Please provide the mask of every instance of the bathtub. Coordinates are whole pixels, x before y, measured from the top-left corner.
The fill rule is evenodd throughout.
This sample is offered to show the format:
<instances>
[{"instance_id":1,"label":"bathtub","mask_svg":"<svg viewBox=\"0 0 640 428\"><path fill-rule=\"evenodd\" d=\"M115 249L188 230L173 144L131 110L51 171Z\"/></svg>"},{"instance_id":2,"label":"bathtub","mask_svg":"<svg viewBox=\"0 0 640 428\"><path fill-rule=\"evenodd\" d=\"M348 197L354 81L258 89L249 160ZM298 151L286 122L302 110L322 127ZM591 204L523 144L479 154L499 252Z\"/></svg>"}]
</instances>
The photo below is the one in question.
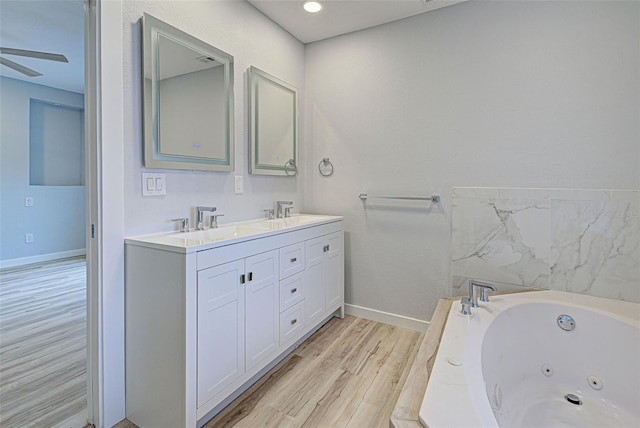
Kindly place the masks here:
<instances>
[{"instance_id":1,"label":"bathtub","mask_svg":"<svg viewBox=\"0 0 640 428\"><path fill-rule=\"evenodd\" d=\"M441 427L640 427L640 304L612 300L555 291L537 291L524 293L491 296L491 301L473 309L470 316L462 315L460 302L453 302L419 413L421 424L430 428ZM557 322L560 315L567 315L572 318Z\"/></svg>"}]
</instances>

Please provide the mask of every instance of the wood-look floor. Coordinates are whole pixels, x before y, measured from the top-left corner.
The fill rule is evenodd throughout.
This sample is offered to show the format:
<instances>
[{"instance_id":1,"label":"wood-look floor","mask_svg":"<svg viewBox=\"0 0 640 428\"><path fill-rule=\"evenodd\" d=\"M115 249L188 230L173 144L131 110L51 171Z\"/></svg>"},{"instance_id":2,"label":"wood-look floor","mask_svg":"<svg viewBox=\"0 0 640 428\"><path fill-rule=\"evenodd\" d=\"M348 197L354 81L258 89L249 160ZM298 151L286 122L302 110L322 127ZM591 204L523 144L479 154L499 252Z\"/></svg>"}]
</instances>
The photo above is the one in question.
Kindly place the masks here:
<instances>
[{"instance_id":1,"label":"wood-look floor","mask_svg":"<svg viewBox=\"0 0 640 428\"><path fill-rule=\"evenodd\" d=\"M346 315L344 321L335 317L258 382L205 425L206 428L241 427L347 427L359 428L388 427L391 414L419 346L420 333L388 325Z\"/></svg>"},{"instance_id":2,"label":"wood-look floor","mask_svg":"<svg viewBox=\"0 0 640 428\"><path fill-rule=\"evenodd\" d=\"M86 409L86 263L84 258L73 258L39 264L0 270L0 427L51 427Z\"/></svg>"},{"instance_id":3,"label":"wood-look floor","mask_svg":"<svg viewBox=\"0 0 640 428\"><path fill-rule=\"evenodd\" d=\"M205 425L204 428L243 427L298 427L365 428L388 427L391 414L420 345L420 333L376 322L350 316L346 316L344 320L333 318L292 353ZM135 424L125 419L113 428L137 428Z\"/></svg>"}]
</instances>

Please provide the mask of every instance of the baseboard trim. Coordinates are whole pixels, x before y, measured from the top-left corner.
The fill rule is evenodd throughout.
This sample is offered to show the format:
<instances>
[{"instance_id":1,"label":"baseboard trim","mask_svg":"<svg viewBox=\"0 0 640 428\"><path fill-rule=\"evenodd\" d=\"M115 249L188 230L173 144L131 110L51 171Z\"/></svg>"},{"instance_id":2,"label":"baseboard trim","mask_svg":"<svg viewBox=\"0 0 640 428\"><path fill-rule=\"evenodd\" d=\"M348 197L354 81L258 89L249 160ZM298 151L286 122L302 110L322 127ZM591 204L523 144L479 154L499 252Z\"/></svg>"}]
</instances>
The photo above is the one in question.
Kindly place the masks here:
<instances>
[{"instance_id":1,"label":"baseboard trim","mask_svg":"<svg viewBox=\"0 0 640 428\"><path fill-rule=\"evenodd\" d=\"M79 256L86 255L86 249L82 248L82 249L71 250L62 252L46 254L42 255L27 257L5 260L0 261L0 269L5 268L21 266L35 263L39 263L49 261L66 258L75 257Z\"/></svg>"},{"instance_id":2,"label":"baseboard trim","mask_svg":"<svg viewBox=\"0 0 640 428\"><path fill-rule=\"evenodd\" d=\"M345 313L354 316L388 324L421 332L425 332L430 322L395 314L394 314L350 304L345 304Z\"/></svg>"}]
</instances>

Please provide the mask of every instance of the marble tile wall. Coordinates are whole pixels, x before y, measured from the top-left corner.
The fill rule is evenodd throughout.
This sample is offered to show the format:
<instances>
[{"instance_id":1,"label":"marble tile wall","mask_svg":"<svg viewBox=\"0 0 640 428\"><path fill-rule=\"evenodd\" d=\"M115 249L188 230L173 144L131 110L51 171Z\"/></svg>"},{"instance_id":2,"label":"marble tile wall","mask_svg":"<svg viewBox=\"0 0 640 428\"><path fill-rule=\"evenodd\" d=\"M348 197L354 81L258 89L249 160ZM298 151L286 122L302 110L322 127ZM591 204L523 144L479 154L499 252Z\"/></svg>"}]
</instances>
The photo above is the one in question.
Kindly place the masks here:
<instances>
[{"instance_id":1,"label":"marble tile wall","mask_svg":"<svg viewBox=\"0 0 640 428\"><path fill-rule=\"evenodd\" d=\"M452 198L452 292L453 296L467 294L467 279L472 278L496 283L501 291L522 287L533 287L573 292L640 303L640 190L516 189L490 188L454 188Z\"/></svg>"}]
</instances>

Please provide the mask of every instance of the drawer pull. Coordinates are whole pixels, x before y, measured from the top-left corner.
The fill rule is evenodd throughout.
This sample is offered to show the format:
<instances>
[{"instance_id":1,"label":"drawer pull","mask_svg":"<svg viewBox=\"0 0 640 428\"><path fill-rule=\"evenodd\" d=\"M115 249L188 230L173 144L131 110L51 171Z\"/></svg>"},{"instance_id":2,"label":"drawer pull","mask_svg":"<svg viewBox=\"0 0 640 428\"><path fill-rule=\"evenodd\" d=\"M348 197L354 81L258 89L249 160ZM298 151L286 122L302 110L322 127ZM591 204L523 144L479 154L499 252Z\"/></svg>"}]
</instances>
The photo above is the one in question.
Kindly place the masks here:
<instances>
[{"instance_id":1,"label":"drawer pull","mask_svg":"<svg viewBox=\"0 0 640 428\"><path fill-rule=\"evenodd\" d=\"M297 258L291 258L291 263L293 263L297 261Z\"/></svg>"},{"instance_id":2,"label":"drawer pull","mask_svg":"<svg viewBox=\"0 0 640 428\"><path fill-rule=\"evenodd\" d=\"M291 291L291 295L292 294L296 293L298 291L297 288L292 288L294 289L291 289L290 293Z\"/></svg>"},{"instance_id":3,"label":"drawer pull","mask_svg":"<svg viewBox=\"0 0 640 428\"><path fill-rule=\"evenodd\" d=\"M297 323L297 319L294 319L290 321L290 324L293 325Z\"/></svg>"}]
</instances>

